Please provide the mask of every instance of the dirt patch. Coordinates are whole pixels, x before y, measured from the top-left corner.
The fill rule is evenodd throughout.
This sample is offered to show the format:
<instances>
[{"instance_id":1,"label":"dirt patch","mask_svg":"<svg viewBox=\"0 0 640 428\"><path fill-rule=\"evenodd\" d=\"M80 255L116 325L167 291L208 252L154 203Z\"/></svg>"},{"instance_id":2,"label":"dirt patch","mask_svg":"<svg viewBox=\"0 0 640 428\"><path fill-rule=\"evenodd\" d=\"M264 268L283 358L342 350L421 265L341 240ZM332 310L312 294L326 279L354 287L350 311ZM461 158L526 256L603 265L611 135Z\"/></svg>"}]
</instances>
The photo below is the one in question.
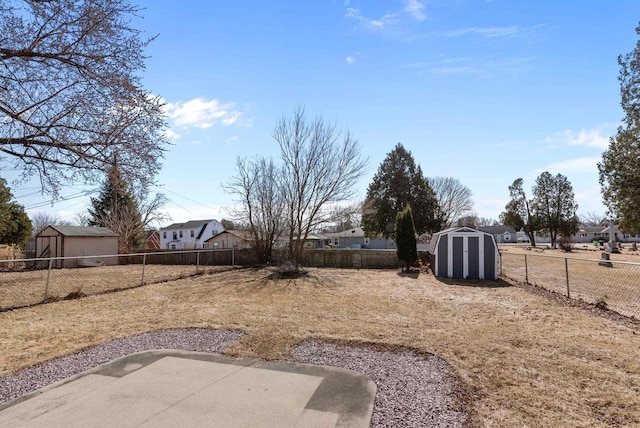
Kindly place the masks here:
<instances>
[{"instance_id":1,"label":"dirt patch","mask_svg":"<svg viewBox=\"0 0 640 428\"><path fill-rule=\"evenodd\" d=\"M472 393L473 412L467 423L476 426L584 426L639 425L640 418L640 336L637 330L601 317L595 317L581 308L564 305L519 287L501 286L471 286L464 282L443 282L423 273L416 278L398 275L399 270L365 270L309 269L309 277L283 280L269 280L270 271L248 269L194 277L112 293L0 313L0 342L4 345L0 357L0 374L6 374L110 340L159 329L197 327L244 331L247 335L223 352L228 355L292 361L296 345L312 339L395 346L437 355L449 364L452 374Z\"/></svg>"}]
</instances>

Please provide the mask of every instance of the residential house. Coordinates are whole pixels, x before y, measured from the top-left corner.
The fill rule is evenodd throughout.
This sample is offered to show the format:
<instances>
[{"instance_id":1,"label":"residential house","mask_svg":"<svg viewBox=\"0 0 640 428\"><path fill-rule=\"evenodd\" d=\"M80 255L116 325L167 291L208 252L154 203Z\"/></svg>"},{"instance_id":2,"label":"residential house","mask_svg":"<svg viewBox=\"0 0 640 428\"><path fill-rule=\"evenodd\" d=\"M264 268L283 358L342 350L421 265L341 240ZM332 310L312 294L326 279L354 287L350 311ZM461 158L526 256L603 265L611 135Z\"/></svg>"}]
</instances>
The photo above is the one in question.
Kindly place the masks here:
<instances>
[{"instance_id":1,"label":"residential house","mask_svg":"<svg viewBox=\"0 0 640 428\"><path fill-rule=\"evenodd\" d=\"M194 220L183 223L175 223L160 229L160 234L161 248L166 249L189 249L206 248L206 240L225 230L220 222L214 219L207 220Z\"/></svg>"},{"instance_id":2,"label":"residential house","mask_svg":"<svg viewBox=\"0 0 640 428\"><path fill-rule=\"evenodd\" d=\"M325 234L329 241L329 246L334 248L377 249L397 249L395 242L391 238L386 239L382 237L368 237L360 226L355 228L346 230L339 232Z\"/></svg>"},{"instance_id":3,"label":"residential house","mask_svg":"<svg viewBox=\"0 0 640 428\"><path fill-rule=\"evenodd\" d=\"M594 241L600 241L609 242L611 238L609 232L609 226L605 227L601 226L582 226L576 234L572 236L572 241L578 243L590 243ZM617 242L640 242L640 236L623 233L615 224L613 227L613 239Z\"/></svg>"},{"instance_id":4,"label":"residential house","mask_svg":"<svg viewBox=\"0 0 640 428\"><path fill-rule=\"evenodd\" d=\"M250 248L253 241L253 236L249 231L235 230L225 230L206 240L205 243L206 248L215 249L239 249Z\"/></svg>"},{"instance_id":5,"label":"residential house","mask_svg":"<svg viewBox=\"0 0 640 428\"><path fill-rule=\"evenodd\" d=\"M515 229L502 225L496 226L490 226L478 227L477 230L488 233L493 235L497 243L517 243L517 234Z\"/></svg>"}]
</instances>

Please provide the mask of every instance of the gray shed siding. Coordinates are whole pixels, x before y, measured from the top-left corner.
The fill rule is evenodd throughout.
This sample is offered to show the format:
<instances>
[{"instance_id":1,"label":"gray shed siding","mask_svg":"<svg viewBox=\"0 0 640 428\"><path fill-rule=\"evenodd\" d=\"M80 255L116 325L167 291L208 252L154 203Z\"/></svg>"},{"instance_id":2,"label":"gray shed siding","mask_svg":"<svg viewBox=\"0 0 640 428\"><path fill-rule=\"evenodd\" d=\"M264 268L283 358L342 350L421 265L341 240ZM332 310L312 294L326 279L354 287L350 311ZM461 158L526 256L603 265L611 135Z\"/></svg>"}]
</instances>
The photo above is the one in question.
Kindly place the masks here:
<instances>
[{"instance_id":1,"label":"gray shed siding","mask_svg":"<svg viewBox=\"0 0 640 428\"><path fill-rule=\"evenodd\" d=\"M437 250L437 270L441 276L444 276L448 269L448 240L444 239L439 242Z\"/></svg>"},{"instance_id":2,"label":"gray shed siding","mask_svg":"<svg viewBox=\"0 0 640 428\"><path fill-rule=\"evenodd\" d=\"M484 275L485 279L496 280L495 269L494 265L496 253L495 252L495 246L490 239L484 239L484 257L485 263Z\"/></svg>"},{"instance_id":3,"label":"gray shed siding","mask_svg":"<svg viewBox=\"0 0 640 428\"><path fill-rule=\"evenodd\" d=\"M479 271L479 267L480 263L479 258L479 237L475 236L469 236L468 239L468 277L472 279L480 279Z\"/></svg>"},{"instance_id":4,"label":"gray shed siding","mask_svg":"<svg viewBox=\"0 0 640 428\"><path fill-rule=\"evenodd\" d=\"M431 256L431 264L436 276L460 279L488 279L493 280L497 279L498 251L495 239L492 234L469 228L462 227L449 229L438 233L433 236L428 251Z\"/></svg>"},{"instance_id":5,"label":"gray shed siding","mask_svg":"<svg viewBox=\"0 0 640 428\"><path fill-rule=\"evenodd\" d=\"M453 254L453 278L464 278L464 261L463 242L464 238L461 236L455 236L452 238Z\"/></svg>"}]
</instances>

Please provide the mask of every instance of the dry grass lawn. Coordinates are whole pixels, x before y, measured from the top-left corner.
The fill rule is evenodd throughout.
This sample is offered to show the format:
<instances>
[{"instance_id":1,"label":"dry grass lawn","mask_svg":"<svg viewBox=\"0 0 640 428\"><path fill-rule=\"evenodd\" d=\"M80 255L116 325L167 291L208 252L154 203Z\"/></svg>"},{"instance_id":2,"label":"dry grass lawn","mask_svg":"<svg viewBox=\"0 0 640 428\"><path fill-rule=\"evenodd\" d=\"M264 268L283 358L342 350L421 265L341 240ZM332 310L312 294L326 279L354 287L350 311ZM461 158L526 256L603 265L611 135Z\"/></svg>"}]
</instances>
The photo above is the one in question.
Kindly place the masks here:
<instances>
[{"instance_id":1,"label":"dry grass lawn","mask_svg":"<svg viewBox=\"0 0 640 428\"><path fill-rule=\"evenodd\" d=\"M546 250L542 253L529 251L520 246L502 246L502 271L505 276L525 282L525 255L527 256L528 282L565 295L567 290L566 279L566 269L569 273L570 297L584 300L590 303L602 302L609 308L626 316L640 318L640 263L640 257L635 253L625 251L621 254L611 254L610 258L612 262L610 267L599 265L600 253L587 250L574 251L570 253L559 250ZM565 257L568 261L565 267Z\"/></svg>"},{"instance_id":2,"label":"dry grass lawn","mask_svg":"<svg viewBox=\"0 0 640 428\"><path fill-rule=\"evenodd\" d=\"M296 344L309 337L396 344L434 353L446 359L459 379L471 390L473 398L471 426L640 426L640 336L636 330L593 315L581 309L564 306L516 287L482 287L469 282L442 282L429 275L414 277L400 275L397 271L313 269L309 277L292 280L270 280L270 271L243 269L152 285L116 293L60 302L0 313L0 374L8 374L34 364L115 338L157 329L194 326L243 330L248 334L225 354L272 359L289 359Z\"/></svg>"},{"instance_id":3,"label":"dry grass lawn","mask_svg":"<svg viewBox=\"0 0 640 428\"><path fill-rule=\"evenodd\" d=\"M45 290L47 299L62 299L72 293L88 295L101 293L107 291L136 287L142 283L149 284L185 278L196 274L196 266L190 265L157 265L149 264L144 267L144 278L142 265L118 265L87 268L74 268L52 269L49 279L49 288L46 290L47 278L49 274L48 269L0 272L0 310L31 305L41 303L45 298ZM229 266L198 266L198 273L209 273L230 268Z\"/></svg>"}]
</instances>

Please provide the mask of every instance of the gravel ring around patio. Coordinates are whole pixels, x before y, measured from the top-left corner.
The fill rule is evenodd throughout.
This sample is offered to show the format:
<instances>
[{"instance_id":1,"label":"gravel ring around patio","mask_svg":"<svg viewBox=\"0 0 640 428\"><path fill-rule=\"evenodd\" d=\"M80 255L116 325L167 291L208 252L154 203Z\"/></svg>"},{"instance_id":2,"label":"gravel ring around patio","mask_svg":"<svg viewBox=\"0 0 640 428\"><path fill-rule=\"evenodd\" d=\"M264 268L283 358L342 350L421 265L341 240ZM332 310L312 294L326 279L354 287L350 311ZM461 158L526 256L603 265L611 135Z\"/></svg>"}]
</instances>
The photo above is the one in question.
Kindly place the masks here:
<instances>
[{"instance_id":1,"label":"gravel ring around patio","mask_svg":"<svg viewBox=\"0 0 640 428\"><path fill-rule=\"evenodd\" d=\"M353 370L370 377L377 384L377 389L371 427L413 427L417 426L458 427L463 425L468 416L459 401L454 404L454 398L465 393L457 388L446 360L431 354L422 354L406 349L383 345L338 344L315 340L306 340L296 347L293 354L294 360L302 363L338 367ZM155 331L109 341L88 349L31 367L12 375L0 377L0 404L32 392L50 384L130 354L156 349L176 349L188 351L215 353L229 346L244 336L244 332L196 328Z\"/></svg>"},{"instance_id":2,"label":"gravel ring around patio","mask_svg":"<svg viewBox=\"0 0 640 428\"><path fill-rule=\"evenodd\" d=\"M455 383L449 366L444 359L432 354L421 355L414 351L383 345L366 347L308 340L297 347L294 351L294 357L296 361L313 364L338 367L353 370L369 377L378 385L370 427L416 427L420 426L439 427L462 427L468 416L464 404L469 399L465 397L467 392ZM460 399L454 403L454 398Z\"/></svg>"}]
</instances>

